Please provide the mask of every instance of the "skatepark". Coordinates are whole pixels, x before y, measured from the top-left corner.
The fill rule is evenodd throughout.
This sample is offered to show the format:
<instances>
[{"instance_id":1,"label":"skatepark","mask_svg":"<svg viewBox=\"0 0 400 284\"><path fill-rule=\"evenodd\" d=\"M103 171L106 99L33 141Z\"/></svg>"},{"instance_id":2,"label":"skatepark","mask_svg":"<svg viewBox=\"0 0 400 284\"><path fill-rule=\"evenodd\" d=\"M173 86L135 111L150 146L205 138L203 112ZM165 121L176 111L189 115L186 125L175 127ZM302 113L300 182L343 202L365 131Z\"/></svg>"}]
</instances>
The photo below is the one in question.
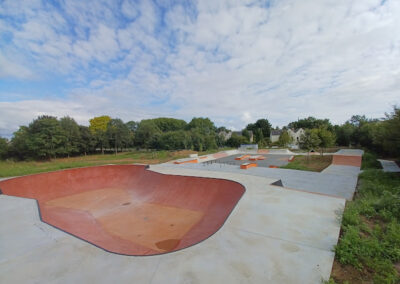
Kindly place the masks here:
<instances>
[{"instance_id":1,"label":"skatepark","mask_svg":"<svg viewBox=\"0 0 400 284\"><path fill-rule=\"evenodd\" d=\"M39 282L46 281L59 283L86 282L107 283L112 282L127 283L320 283L329 278L334 257L333 248L338 241L341 215L347 200L351 200L355 190L363 153L361 150L341 150L333 154L332 164L321 172L310 172L269 167L288 164L294 153L278 151L263 153L233 150L209 155L184 159L156 165L111 165L59 171L7 179L0 182L0 219L0 282L11 283ZM257 164L244 170L242 164Z\"/></svg>"}]
</instances>

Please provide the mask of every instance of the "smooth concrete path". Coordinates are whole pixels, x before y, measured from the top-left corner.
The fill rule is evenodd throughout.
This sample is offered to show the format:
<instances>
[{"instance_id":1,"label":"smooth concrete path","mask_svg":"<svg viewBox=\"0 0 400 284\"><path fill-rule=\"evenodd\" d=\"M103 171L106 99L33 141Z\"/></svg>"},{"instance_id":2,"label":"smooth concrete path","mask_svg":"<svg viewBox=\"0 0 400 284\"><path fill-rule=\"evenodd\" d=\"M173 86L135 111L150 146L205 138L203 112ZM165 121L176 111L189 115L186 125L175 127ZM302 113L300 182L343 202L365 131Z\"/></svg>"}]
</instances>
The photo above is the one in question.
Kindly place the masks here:
<instances>
[{"instance_id":1,"label":"smooth concrete path","mask_svg":"<svg viewBox=\"0 0 400 284\"><path fill-rule=\"evenodd\" d=\"M284 187L322 194L340 197L348 200L352 199L357 184L359 169L358 167L350 167L352 169L345 174L343 174L343 167L348 167L350 166L334 166L324 173L286 169L258 167L242 170L239 166L223 164L203 164L167 165L169 166L201 170L223 172L264 177L282 181Z\"/></svg>"},{"instance_id":2,"label":"smooth concrete path","mask_svg":"<svg viewBox=\"0 0 400 284\"><path fill-rule=\"evenodd\" d=\"M364 153L364 151L359 149L340 149L340 150L332 154L342 155L355 156L362 156Z\"/></svg>"},{"instance_id":3,"label":"smooth concrete path","mask_svg":"<svg viewBox=\"0 0 400 284\"><path fill-rule=\"evenodd\" d=\"M169 174L199 176L229 179L239 182L247 188L245 193L222 228L208 239L198 244L180 251L162 255L137 257L112 254L58 230L40 221L35 200L0 195L0 283L195 283L318 283L329 278L334 257L333 248L338 239L340 228L339 216L344 209L345 199L335 198L286 189L270 185L275 179L231 173L204 171L158 165L150 168L155 171Z\"/></svg>"},{"instance_id":4,"label":"smooth concrete path","mask_svg":"<svg viewBox=\"0 0 400 284\"><path fill-rule=\"evenodd\" d=\"M321 172L321 173L326 174L333 174L339 176L348 176L357 178L361 171L359 167L352 166L338 165L330 165L322 171Z\"/></svg>"},{"instance_id":5,"label":"smooth concrete path","mask_svg":"<svg viewBox=\"0 0 400 284\"><path fill-rule=\"evenodd\" d=\"M400 167L395 163L397 162L386 160L380 160L382 159L378 160L381 164L384 172L400 172Z\"/></svg>"}]
</instances>

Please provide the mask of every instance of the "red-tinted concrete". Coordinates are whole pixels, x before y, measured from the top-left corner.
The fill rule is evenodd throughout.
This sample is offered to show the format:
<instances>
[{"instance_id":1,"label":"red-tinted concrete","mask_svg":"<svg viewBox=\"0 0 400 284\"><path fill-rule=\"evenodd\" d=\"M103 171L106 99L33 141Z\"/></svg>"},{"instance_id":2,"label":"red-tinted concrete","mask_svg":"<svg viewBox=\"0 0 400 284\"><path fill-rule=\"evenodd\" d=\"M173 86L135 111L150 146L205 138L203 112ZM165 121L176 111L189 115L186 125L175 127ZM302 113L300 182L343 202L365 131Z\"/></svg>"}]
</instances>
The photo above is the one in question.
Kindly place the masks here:
<instances>
[{"instance_id":1,"label":"red-tinted concrete","mask_svg":"<svg viewBox=\"0 0 400 284\"><path fill-rule=\"evenodd\" d=\"M249 155L243 155L236 157L235 160L243 160L248 158L249 157L251 156Z\"/></svg>"},{"instance_id":2,"label":"red-tinted concrete","mask_svg":"<svg viewBox=\"0 0 400 284\"><path fill-rule=\"evenodd\" d=\"M332 165L343 165L352 166L361 167L362 157L363 156L358 156L340 155L333 155Z\"/></svg>"},{"instance_id":3,"label":"red-tinted concrete","mask_svg":"<svg viewBox=\"0 0 400 284\"><path fill-rule=\"evenodd\" d=\"M187 160L179 161L179 160L174 162L174 164L178 164L193 163L198 163L197 157L196 159Z\"/></svg>"},{"instance_id":4,"label":"red-tinted concrete","mask_svg":"<svg viewBox=\"0 0 400 284\"><path fill-rule=\"evenodd\" d=\"M119 166L104 166L67 170L21 177L0 182L0 189L7 195L37 199L43 221L87 241L108 251L128 255L147 255L160 254L185 248L206 239L221 227L244 192L244 187L238 183L226 180L206 178L165 175L146 170L145 166L133 165L123 165Z\"/></svg>"},{"instance_id":5,"label":"red-tinted concrete","mask_svg":"<svg viewBox=\"0 0 400 284\"><path fill-rule=\"evenodd\" d=\"M255 163L245 163L241 165L240 164L240 169L248 169L253 167L257 167L257 164Z\"/></svg>"}]
</instances>

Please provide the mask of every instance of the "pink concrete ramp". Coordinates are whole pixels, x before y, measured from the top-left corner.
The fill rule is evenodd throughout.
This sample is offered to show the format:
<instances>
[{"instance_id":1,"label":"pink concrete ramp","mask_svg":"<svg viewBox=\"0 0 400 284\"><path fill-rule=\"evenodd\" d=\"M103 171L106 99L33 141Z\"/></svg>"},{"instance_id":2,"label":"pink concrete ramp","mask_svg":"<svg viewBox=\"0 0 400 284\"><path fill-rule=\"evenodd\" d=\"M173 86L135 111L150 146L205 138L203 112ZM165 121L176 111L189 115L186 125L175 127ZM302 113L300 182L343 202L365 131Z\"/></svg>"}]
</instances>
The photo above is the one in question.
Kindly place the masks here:
<instances>
[{"instance_id":1,"label":"pink concrete ramp","mask_svg":"<svg viewBox=\"0 0 400 284\"><path fill-rule=\"evenodd\" d=\"M335 165L345 165L350 166L361 167L362 160L362 156L360 155L355 156L345 155L340 155L335 154L333 157L332 164Z\"/></svg>"},{"instance_id":2,"label":"pink concrete ramp","mask_svg":"<svg viewBox=\"0 0 400 284\"><path fill-rule=\"evenodd\" d=\"M67 170L21 177L0 182L0 188L5 195L37 199L42 221L95 245L107 251L127 255L155 255L174 251L188 247L204 240L216 232L223 224L245 191L241 184L231 181L219 179L168 175L153 172L140 165L121 165L117 166L102 166Z\"/></svg>"}]
</instances>

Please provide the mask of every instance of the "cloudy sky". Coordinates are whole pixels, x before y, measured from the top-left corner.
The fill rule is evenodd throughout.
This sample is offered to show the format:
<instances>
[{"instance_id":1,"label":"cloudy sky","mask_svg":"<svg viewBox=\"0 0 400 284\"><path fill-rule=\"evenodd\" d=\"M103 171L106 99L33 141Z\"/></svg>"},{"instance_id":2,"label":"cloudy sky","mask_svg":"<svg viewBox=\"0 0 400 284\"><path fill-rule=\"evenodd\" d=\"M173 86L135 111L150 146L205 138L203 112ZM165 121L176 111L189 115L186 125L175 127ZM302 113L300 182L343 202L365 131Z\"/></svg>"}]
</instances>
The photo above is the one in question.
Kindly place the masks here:
<instances>
[{"instance_id":1,"label":"cloudy sky","mask_svg":"<svg viewBox=\"0 0 400 284\"><path fill-rule=\"evenodd\" d=\"M105 114L128 121L161 116L174 117L189 120L194 116L208 116L219 125L239 129L258 118L268 118L272 124L282 126L293 120L311 115L341 124L353 114L365 114L369 117L381 117L395 104L400 104L400 0L279 0L275 1L219 0L177 1L154 0L134 1L126 0L94 1L68 0L63 1L17 0L0 0L0 135L9 136L21 125L27 124L38 115L71 116L84 125L92 117Z\"/></svg>"}]
</instances>

